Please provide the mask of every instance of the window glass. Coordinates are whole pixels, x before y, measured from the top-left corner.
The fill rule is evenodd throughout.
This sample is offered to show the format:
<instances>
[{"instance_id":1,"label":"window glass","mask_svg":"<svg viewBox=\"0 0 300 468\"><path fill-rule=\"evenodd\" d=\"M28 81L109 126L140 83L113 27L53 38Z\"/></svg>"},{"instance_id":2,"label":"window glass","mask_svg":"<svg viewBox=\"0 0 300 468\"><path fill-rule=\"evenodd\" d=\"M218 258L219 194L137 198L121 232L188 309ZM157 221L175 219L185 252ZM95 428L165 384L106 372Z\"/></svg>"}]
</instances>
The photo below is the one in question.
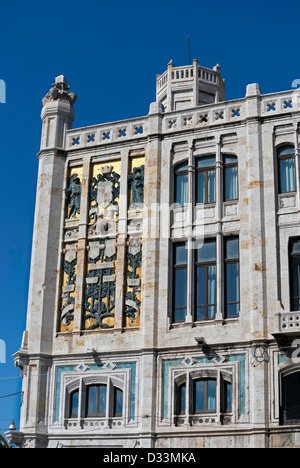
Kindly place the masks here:
<instances>
[{"instance_id":1,"label":"window glass","mask_svg":"<svg viewBox=\"0 0 300 468\"><path fill-rule=\"evenodd\" d=\"M225 238L225 258L228 259L232 259L239 258L239 239L236 237L229 237Z\"/></svg>"},{"instance_id":2,"label":"window glass","mask_svg":"<svg viewBox=\"0 0 300 468\"><path fill-rule=\"evenodd\" d=\"M203 244L203 245L198 248L197 251L197 261L200 262L208 261L212 261L216 260L216 240L214 239L206 239Z\"/></svg>"},{"instance_id":3,"label":"window glass","mask_svg":"<svg viewBox=\"0 0 300 468\"><path fill-rule=\"evenodd\" d=\"M294 253L299 252L300 255L300 239L296 239L291 241L291 252Z\"/></svg>"},{"instance_id":4,"label":"window glass","mask_svg":"<svg viewBox=\"0 0 300 468\"><path fill-rule=\"evenodd\" d=\"M187 291L187 268L180 268L175 270L174 293L174 322L184 322L186 315Z\"/></svg>"},{"instance_id":5,"label":"window glass","mask_svg":"<svg viewBox=\"0 0 300 468\"><path fill-rule=\"evenodd\" d=\"M202 168L211 167L215 165L215 156L206 156L208 157L203 157L199 158L196 160L196 164L197 168Z\"/></svg>"},{"instance_id":6,"label":"window glass","mask_svg":"<svg viewBox=\"0 0 300 468\"><path fill-rule=\"evenodd\" d=\"M180 175L176 175L176 189L175 202L180 205L183 206L187 204L188 202L188 174L184 174Z\"/></svg>"},{"instance_id":7,"label":"window glass","mask_svg":"<svg viewBox=\"0 0 300 468\"><path fill-rule=\"evenodd\" d=\"M95 386L90 386L88 387L87 398L87 416L91 416L96 414L96 399L97 387Z\"/></svg>"},{"instance_id":8,"label":"window glass","mask_svg":"<svg viewBox=\"0 0 300 468\"><path fill-rule=\"evenodd\" d=\"M225 381L224 384L224 412L227 412L231 410L232 406L232 384L229 382Z\"/></svg>"},{"instance_id":9,"label":"window glass","mask_svg":"<svg viewBox=\"0 0 300 468\"><path fill-rule=\"evenodd\" d=\"M226 268L226 291L227 313L227 317L235 317L239 315L239 265L236 261L235 263L227 263Z\"/></svg>"},{"instance_id":10,"label":"window glass","mask_svg":"<svg viewBox=\"0 0 300 468\"><path fill-rule=\"evenodd\" d=\"M216 381L214 380L208 380L207 383L207 408L209 411L213 411L216 410Z\"/></svg>"},{"instance_id":11,"label":"window glass","mask_svg":"<svg viewBox=\"0 0 300 468\"><path fill-rule=\"evenodd\" d=\"M229 167L225 167L225 201L232 200L234 200L238 198L238 194L237 173L237 166L231 166Z\"/></svg>"},{"instance_id":12,"label":"window glass","mask_svg":"<svg viewBox=\"0 0 300 468\"><path fill-rule=\"evenodd\" d=\"M79 395L79 391L77 389L76 391L72 392L70 396L70 418L77 418L78 416Z\"/></svg>"},{"instance_id":13,"label":"window glass","mask_svg":"<svg viewBox=\"0 0 300 468\"><path fill-rule=\"evenodd\" d=\"M215 202L215 192L216 194L215 185L215 170L211 171L209 171L207 172L208 182L208 196L207 201L208 203L212 203Z\"/></svg>"},{"instance_id":14,"label":"window glass","mask_svg":"<svg viewBox=\"0 0 300 468\"><path fill-rule=\"evenodd\" d=\"M175 253L175 264L177 265L186 264L187 262L187 251L186 244L184 243L179 243L174 245Z\"/></svg>"},{"instance_id":15,"label":"window glass","mask_svg":"<svg viewBox=\"0 0 300 468\"><path fill-rule=\"evenodd\" d=\"M178 393L178 413L180 414L184 414L185 412L186 391L186 384L183 384L179 386Z\"/></svg>"},{"instance_id":16,"label":"window glass","mask_svg":"<svg viewBox=\"0 0 300 468\"><path fill-rule=\"evenodd\" d=\"M104 385L100 385L99 390L99 397L98 410L98 414L101 415L105 416L106 412L106 386Z\"/></svg>"},{"instance_id":17,"label":"window glass","mask_svg":"<svg viewBox=\"0 0 300 468\"><path fill-rule=\"evenodd\" d=\"M123 412L123 392L119 388L115 388L114 391L114 417L121 417Z\"/></svg>"},{"instance_id":18,"label":"window glass","mask_svg":"<svg viewBox=\"0 0 300 468\"><path fill-rule=\"evenodd\" d=\"M284 418L284 422L289 423L293 422L299 424L300 418L300 373L298 372L288 376L283 379L283 402Z\"/></svg>"},{"instance_id":19,"label":"window glass","mask_svg":"<svg viewBox=\"0 0 300 468\"><path fill-rule=\"evenodd\" d=\"M216 304L216 265L209 265L208 268L208 319L214 319L216 315L216 305L210 305L212 304Z\"/></svg>"},{"instance_id":20,"label":"window glass","mask_svg":"<svg viewBox=\"0 0 300 468\"><path fill-rule=\"evenodd\" d=\"M294 147L292 146L284 146L286 147L279 148L277 152L279 156L288 155L294 155Z\"/></svg>"},{"instance_id":21,"label":"window glass","mask_svg":"<svg viewBox=\"0 0 300 468\"><path fill-rule=\"evenodd\" d=\"M205 410L204 395L204 388L205 382L204 380L200 380L195 382L194 391L194 411L195 413L200 412Z\"/></svg>"},{"instance_id":22,"label":"window glass","mask_svg":"<svg viewBox=\"0 0 300 468\"><path fill-rule=\"evenodd\" d=\"M198 172L197 177L197 203L205 203L205 172Z\"/></svg>"},{"instance_id":23,"label":"window glass","mask_svg":"<svg viewBox=\"0 0 300 468\"><path fill-rule=\"evenodd\" d=\"M289 192L294 191L296 190L295 185L295 165L294 158L288 158L286 159L280 159L279 163L280 165L280 191L284 193L285 192Z\"/></svg>"}]
</instances>

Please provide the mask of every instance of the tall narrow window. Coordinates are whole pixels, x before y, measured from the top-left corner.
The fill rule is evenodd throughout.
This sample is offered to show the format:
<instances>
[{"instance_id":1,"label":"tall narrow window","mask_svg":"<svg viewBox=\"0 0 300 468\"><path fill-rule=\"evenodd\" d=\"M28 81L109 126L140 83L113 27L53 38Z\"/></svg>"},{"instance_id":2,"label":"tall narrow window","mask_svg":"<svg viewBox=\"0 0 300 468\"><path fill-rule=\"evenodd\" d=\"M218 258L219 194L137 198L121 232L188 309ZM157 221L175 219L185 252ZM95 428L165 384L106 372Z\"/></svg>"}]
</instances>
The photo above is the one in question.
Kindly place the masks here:
<instances>
[{"instance_id":1,"label":"tall narrow window","mask_svg":"<svg viewBox=\"0 0 300 468\"><path fill-rule=\"evenodd\" d=\"M182 415L185 414L186 404L186 383L182 383L184 384L179 385L177 393L177 413L178 415Z\"/></svg>"},{"instance_id":2,"label":"tall narrow window","mask_svg":"<svg viewBox=\"0 0 300 468\"><path fill-rule=\"evenodd\" d=\"M277 152L278 157L279 175L279 192L284 193L296 191L295 166L294 146L286 146L281 148Z\"/></svg>"},{"instance_id":3,"label":"tall narrow window","mask_svg":"<svg viewBox=\"0 0 300 468\"><path fill-rule=\"evenodd\" d=\"M237 157L233 156L225 156L224 161L225 164L224 169L224 199L225 201L238 199L238 168Z\"/></svg>"},{"instance_id":4,"label":"tall narrow window","mask_svg":"<svg viewBox=\"0 0 300 468\"><path fill-rule=\"evenodd\" d=\"M224 413L229 412L232 410L232 386L231 382L225 381L224 380L223 386L223 390L224 392L223 397L224 401L224 405L223 409Z\"/></svg>"},{"instance_id":5,"label":"tall narrow window","mask_svg":"<svg viewBox=\"0 0 300 468\"><path fill-rule=\"evenodd\" d=\"M300 239L293 239L290 243L290 284L291 292L290 290L291 298L291 311L300 311Z\"/></svg>"},{"instance_id":6,"label":"tall narrow window","mask_svg":"<svg viewBox=\"0 0 300 468\"><path fill-rule=\"evenodd\" d=\"M216 315L216 239L207 239L197 251L196 272L196 321L214 319Z\"/></svg>"},{"instance_id":7,"label":"tall narrow window","mask_svg":"<svg viewBox=\"0 0 300 468\"><path fill-rule=\"evenodd\" d=\"M79 390L74 390L70 395L69 418L77 418L78 416L79 398Z\"/></svg>"},{"instance_id":8,"label":"tall narrow window","mask_svg":"<svg viewBox=\"0 0 300 468\"><path fill-rule=\"evenodd\" d=\"M196 163L197 171L197 180L196 199L196 203L200 204L207 203L214 203L216 200L216 186L215 188L216 181L215 156L209 156L203 157L197 159Z\"/></svg>"},{"instance_id":9,"label":"tall narrow window","mask_svg":"<svg viewBox=\"0 0 300 468\"><path fill-rule=\"evenodd\" d=\"M86 417L106 417L106 407L107 389L106 385L92 385L87 388L87 402Z\"/></svg>"},{"instance_id":10,"label":"tall narrow window","mask_svg":"<svg viewBox=\"0 0 300 468\"><path fill-rule=\"evenodd\" d=\"M174 244L174 269L173 273L174 277L173 286L173 322L184 322L185 320L187 309L187 251L185 243Z\"/></svg>"},{"instance_id":11,"label":"tall narrow window","mask_svg":"<svg viewBox=\"0 0 300 468\"><path fill-rule=\"evenodd\" d=\"M194 381L193 396L193 410L194 414L205 412L216 412L216 379L203 379Z\"/></svg>"},{"instance_id":12,"label":"tall narrow window","mask_svg":"<svg viewBox=\"0 0 300 468\"><path fill-rule=\"evenodd\" d=\"M123 411L123 391L120 389L116 387L114 389L114 402L113 413L113 417L122 417Z\"/></svg>"},{"instance_id":13,"label":"tall narrow window","mask_svg":"<svg viewBox=\"0 0 300 468\"><path fill-rule=\"evenodd\" d=\"M225 255L225 314L227 318L239 316L240 301L239 296L240 296L239 289L239 241L238 237L226 237L225 240L225 249L224 247Z\"/></svg>"},{"instance_id":14,"label":"tall narrow window","mask_svg":"<svg viewBox=\"0 0 300 468\"><path fill-rule=\"evenodd\" d=\"M175 167L175 203L177 203L182 206L186 205L188 202L188 164L189 163L185 162Z\"/></svg>"}]
</instances>

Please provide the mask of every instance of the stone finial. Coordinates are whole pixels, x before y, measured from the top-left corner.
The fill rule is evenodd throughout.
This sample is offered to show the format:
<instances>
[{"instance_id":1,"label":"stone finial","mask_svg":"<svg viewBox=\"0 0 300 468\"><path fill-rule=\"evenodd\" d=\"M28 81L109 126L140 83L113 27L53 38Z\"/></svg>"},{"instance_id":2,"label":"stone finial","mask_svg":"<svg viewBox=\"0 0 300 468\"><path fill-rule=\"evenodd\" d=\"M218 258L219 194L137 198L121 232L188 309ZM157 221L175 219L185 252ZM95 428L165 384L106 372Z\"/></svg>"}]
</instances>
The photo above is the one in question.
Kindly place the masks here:
<instances>
[{"instance_id":1,"label":"stone finial","mask_svg":"<svg viewBox=\"0 0 300 468\"><path fill-rule=\"evenodd\" d=\"M52 87L42 101L44 107L48 102L58 101L57 100L69 102L72 105L76 102L77 98L77 94L72 92L73 93L68 93L70 87L67 83L67 79L63 76L65 75L60 75L55 78L55 83L53 83Z\"/></svg>"}]
</instances>

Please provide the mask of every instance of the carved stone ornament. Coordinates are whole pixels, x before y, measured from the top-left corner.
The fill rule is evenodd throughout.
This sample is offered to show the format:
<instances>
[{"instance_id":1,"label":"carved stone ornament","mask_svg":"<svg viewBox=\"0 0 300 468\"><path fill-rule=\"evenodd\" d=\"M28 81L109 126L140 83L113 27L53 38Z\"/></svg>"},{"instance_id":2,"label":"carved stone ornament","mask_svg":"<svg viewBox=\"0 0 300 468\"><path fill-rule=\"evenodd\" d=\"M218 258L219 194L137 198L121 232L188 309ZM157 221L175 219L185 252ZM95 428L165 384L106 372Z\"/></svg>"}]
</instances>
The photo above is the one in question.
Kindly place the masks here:
<instances>
[{"instance_id":1,"label":"carved stone ornament","mask_svg":"<svg viewBox=\"0 0 300 468\"><path fill-rule=\"evenodd\" d=\"M50 102L57 101L63 101L68 102L73 105L76 102L77 98L77 94L72 92L73 93L67 93L71 86L68 86L66 78L62 75L56 77L55 82L52 86L53 86L42 100L43 106Z\"/></svg>"}]
</instances>

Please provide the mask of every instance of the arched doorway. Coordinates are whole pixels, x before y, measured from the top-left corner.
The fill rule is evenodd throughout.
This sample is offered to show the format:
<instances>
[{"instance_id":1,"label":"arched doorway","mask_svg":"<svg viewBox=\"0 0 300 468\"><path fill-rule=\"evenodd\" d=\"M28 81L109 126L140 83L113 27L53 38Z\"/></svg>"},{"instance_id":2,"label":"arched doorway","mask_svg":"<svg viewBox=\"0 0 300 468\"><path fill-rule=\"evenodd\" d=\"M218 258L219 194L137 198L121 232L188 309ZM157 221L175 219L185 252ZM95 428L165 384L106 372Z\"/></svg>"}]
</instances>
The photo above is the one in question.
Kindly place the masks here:
<instances>
[{"instance_id":1,"label":"arched doorway","mask_svg":"<svg viewBox=\"0 0 300 468\"><path fill-rule=\"evenodd\" d=\"M293 424L300 424L300 371L286 375L282 377L282 399L281 414L282 424L286 425Z\"/></svg>"}]
</instances>

